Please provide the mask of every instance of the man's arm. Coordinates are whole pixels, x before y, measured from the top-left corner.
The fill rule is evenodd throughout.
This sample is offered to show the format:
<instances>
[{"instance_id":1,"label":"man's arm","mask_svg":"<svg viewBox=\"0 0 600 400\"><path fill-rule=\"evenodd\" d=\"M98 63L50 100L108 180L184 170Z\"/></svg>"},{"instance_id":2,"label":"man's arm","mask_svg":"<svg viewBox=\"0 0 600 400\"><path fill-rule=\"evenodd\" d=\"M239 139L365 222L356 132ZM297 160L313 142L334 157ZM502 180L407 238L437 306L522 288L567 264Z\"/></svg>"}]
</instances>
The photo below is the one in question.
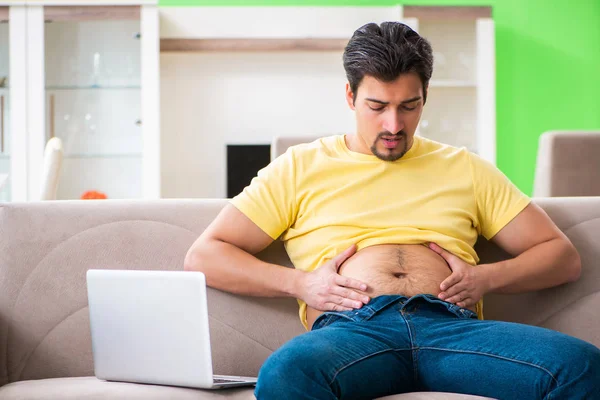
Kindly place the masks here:
<instances>
[{"instance_id":1,"label":"man's arm","mask_svg":"<svg viewBox=\"0 0 600 400\"><path fill-rule=\"evenodd\" d=\"M268 297L293 296L297 293L294 285L298 280L298 275L300 271L264 262L253 256L273 242L272 238L232 205L228 204L200 236L188 251L184 263L184 269L188 271L201 271L206 275L207 285L234 293Z\"/></svg>"},{"instance_id":2,"label":"man's arm","mask_svg":"<svg viewBox=\"0 0 600 400\"><path fill-rule=\"evenodd\" d=\"M322 310L336 310L341 311L359 307L370 300L351 289L367 290L363 283L337 274L337 270L342 263L355 252L355 247L346 250L313 272L309 273L261 261L253 255L264 249L273 242L272 238L234 206L228 204L189 249L184 262L184 269L188 271L202 271L205 275L209 286L222 290L239 294L266 297L291 297L300 298L312 307Z\"/></svg>"},{"instance_id":3,"label":"man's arm","mask_svg":"<svg viewBox=\"0 0 600 400\"><path fill-rule=\"evenodd\" d=\"M493 237L492 241L515 258L496 263L484 264L473 267L435 244L430 244L430 248L445 258L453 272L440 286L440 298L463 307L474 305L486 292L507 293L515 293L533 291L555 286L578 279L581 271L581 262L578 252L569 240L538 205L531 203Z\"/></svg>"},{"instance_id":4,"label":"man's arm","mask_svg":"<svg viewBox=\"0 0 600 400\"><path fill-rule=\"evenodd\" d=\"M515 258L496 263L480 265L489 282L489 291L503 293L514 293L538 290L578 280L581 270L581 261L578 252L570 241L539 206L531 203L490 240Z\"/></svg>"}]
</instances>

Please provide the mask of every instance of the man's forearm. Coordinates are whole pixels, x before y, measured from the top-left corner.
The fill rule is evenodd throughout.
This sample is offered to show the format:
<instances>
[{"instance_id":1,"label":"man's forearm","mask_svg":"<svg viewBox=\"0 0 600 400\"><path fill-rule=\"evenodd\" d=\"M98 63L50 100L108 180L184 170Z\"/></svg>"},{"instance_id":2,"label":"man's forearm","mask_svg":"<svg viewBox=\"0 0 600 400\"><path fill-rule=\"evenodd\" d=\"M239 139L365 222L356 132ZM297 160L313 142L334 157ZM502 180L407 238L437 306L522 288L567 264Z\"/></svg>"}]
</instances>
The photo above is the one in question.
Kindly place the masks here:
<instances>
[{"instance_id":1,"label":"man's forearm","mask_svg":"<svg viewBox=\"0 0 600 400\"><path fill-rule=\"evenodd\" d=\"M297 297L297 286L300 275L305 272L298 270L264 262L231 244L216 240L212 240L204 243L187 254L184 266L187 271L201 271L206 275L207 285L225 291L245 295L267 297Z\"/></svg>"},{"instance_id":2,"label":"man's forearm","mask_svg":"<svg viewBox=\"0 0 600 400\"><path fill-rule=\"evenodd\" d=\"M486 275L489 286L489 292L504 293L517 293L537 290L555 286L578 279L580 268L580 259L578 253L569 242L561 238L557 238L538 244L512 259L491 264L485 264L478 266Z\"/></svg>"}]
</instances>

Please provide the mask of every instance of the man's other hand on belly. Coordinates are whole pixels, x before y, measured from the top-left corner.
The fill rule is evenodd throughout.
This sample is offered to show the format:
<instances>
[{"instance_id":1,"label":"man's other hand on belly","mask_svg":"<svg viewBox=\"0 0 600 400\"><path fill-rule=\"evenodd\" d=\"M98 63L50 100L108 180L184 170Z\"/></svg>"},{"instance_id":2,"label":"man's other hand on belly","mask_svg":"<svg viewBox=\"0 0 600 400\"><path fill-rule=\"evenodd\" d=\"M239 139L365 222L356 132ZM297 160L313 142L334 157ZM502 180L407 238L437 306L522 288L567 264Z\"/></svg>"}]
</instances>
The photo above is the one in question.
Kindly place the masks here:
<instances>
[{"instance_id":1,"label":"man's other hand on belly","mask_svg":"<svg viewBox=\"0 0 600 400\"><path fill-rule=\"evenodd\" d=\"M340 275L338 271L341 265L350 257L356 253L356 245L353 245L312 272L306 272L298 282L300 297L308 306L314 309L322 311L346 311L359 308L370 301L370 298L364 294L368 288L364 282L348 277Z\"/></svg>"}]
</instances>

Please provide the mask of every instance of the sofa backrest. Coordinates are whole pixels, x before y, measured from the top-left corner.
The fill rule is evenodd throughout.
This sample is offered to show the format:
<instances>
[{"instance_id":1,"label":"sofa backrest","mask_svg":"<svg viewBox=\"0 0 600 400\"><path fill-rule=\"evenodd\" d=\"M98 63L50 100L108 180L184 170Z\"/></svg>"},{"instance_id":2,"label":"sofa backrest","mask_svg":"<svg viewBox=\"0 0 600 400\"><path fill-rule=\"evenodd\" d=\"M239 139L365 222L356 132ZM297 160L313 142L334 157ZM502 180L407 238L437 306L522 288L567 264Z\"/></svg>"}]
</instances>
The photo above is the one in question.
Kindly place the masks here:
<instances>
[{"instance_id":1,"label":"sofa backrest","mask_svg":"<svg viewBox=\"0 0 600 400\"><path fill-rule=\"evenodd\" d=\"M600 181L598 173L600 169L600 131L551 131L541 134L539 139L534 182L534 197L600 196Z\"/></svg>"},{"instance_id":2,"label":"sofa backrest","mask_svg":"<svg viewBox=\"0 0 600 400\"><path fill-rule=\"evenodd\" d=\"M0 204L0 372L0 385L19 380L93 375L93 367L85 279L85 272L91 268L181 270L187 250L225 204L225 200L177 200L131 201L107 200L103 201L74 201ZM580 250L584 266L583 279L573 284L529 294L504 296L490 295L485 298L485 317L537 324L566 332L600 345L600 321L593 315L600 306L600 267L597 263L600 253L596 236L600 231L600 198L574 198L570 199L547 199L539 201ZM267 299L244 297L209 289L209 306L215 373L254 375L271 352L292 337L304 331L299 321L297 302L293 299ZM258 257L287 266L292 266L281 242L276 241ZM497 260L507 256L490 244L483 242L478 245L483 261Z\"/></svg>"}]
</instances>

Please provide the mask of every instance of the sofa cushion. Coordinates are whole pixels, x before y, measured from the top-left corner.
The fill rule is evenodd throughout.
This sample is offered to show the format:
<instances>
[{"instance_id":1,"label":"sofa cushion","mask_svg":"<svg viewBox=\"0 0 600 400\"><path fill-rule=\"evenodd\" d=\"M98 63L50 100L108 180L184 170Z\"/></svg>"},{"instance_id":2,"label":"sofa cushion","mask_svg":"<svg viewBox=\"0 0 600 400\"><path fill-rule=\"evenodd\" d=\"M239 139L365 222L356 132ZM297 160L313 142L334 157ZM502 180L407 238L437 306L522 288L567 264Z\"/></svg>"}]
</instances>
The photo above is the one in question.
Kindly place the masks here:
<instances>
[{"instance_id":1,"label":"sofa cushion","mask_svg":"<svg viewBox=\"0 0 600 400\"><path fill-rule=\"evenodd\" d=\"M0 398L4 400L17 400L52 399L73 400L77 399L96 400L119 399L162 400L166 399L177 400L210 400L217 399L246 400L255 399L252 387L221 390L204 390L188 388L104 381L93 377L78 377L74 378L61 378L21 381L9 384L0 388Z\"/></svg>"},{"instance_id":2,"label":"sofa cushion","mask_svg":"<svg viewBox=\"0 0 600 400\"><path fill-rule=\"evenodd\" d=\"M94 377L79 377L75 378L62 378L22 381L9 384L0 388L0 398L4 400L19 400L54 399L69 400L73 399L100 400L120 399L161 400L165 399L176 400L213 400L226 398L230 400L254 400L253 388L245 388L218 390L205 390L186 388L128 383L102 381ZM487 399L482 397L458 394L426 392L419 392L388 396L378 400L468 400Z\"/></svg>"},{"instance_id":3,"label":"sofa cushion","mask_svg":"<svg viewBox=\"0 0 600 400\"><path fill-rule=\"evenodd\" d=\"M600 306L600 249L597 238L600 231L600 197L572 197L570 198L545 198L535 199L535 203L543 209L572 242L579 252L582 264L581 278L577 281L548 289L525 293L513 294L502 294L490 293L485 296L484 315L486 319L523 323L553 329L580 338L600 347L600 326L597 311ZM490 242L481 239L476 249L484 262L493 262L505 259L509 256Z\"/></svg>"}]
</instances>

